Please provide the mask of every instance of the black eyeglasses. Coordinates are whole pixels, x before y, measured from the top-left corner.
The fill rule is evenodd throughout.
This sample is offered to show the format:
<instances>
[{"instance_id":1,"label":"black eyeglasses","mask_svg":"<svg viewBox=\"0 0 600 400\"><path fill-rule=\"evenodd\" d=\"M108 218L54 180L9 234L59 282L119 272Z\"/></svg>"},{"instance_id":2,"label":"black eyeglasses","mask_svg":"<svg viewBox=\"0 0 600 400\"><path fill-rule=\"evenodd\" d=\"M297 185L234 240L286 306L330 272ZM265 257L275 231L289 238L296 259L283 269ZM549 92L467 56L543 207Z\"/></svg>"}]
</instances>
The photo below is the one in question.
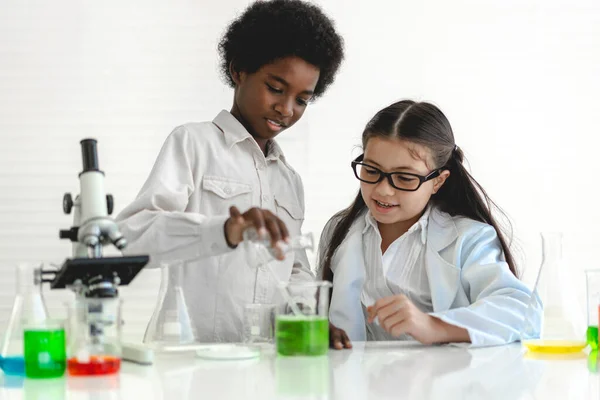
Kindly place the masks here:
<instances>
[{"instance_id":1,"label":"black eyeglasses","mask_svg":"<svg viewBox=\"0 0 600 400\"><path fill-rule=\"evenodd\" d=\"M398 190L405 191L415 191L419 189L422 184L439 176L444 169L444 168L437 169L424 176L416 174L401 172L386 173L375 167L367 164L361 163L364 157L364 153L354 160L351 164L355 174L356 178L363 182L372 184L376 184L387 178L391 186Z\"/></svg>"}]
</instances>

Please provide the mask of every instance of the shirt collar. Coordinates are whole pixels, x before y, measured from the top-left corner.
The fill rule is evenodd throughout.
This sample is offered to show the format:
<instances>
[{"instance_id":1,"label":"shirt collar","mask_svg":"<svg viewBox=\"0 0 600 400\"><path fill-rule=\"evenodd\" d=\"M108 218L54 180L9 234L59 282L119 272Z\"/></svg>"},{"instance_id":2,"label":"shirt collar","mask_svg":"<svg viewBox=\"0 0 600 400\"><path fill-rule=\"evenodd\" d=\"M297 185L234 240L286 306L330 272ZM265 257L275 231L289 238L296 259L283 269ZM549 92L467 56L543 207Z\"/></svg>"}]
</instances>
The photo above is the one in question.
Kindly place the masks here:
<instances>
[{"instance_id":1,"label":"shirt collar","mask_svg":"<svg viewBox=\"0 0 600 400\"><path fill-rule=\"evenodd\" d=\"M229 112L223 109L212 121L223 133L226 144L230 148L239 143L249 139L254 140L253 138L243 125ZM285 157L281 148L275 140L269 140L267 159L272 160L281 159L285 161Z\"/></svg>"},{"instance_id":2,"label":"shirt collar","mask_svg":"<svg viewBox=\"0 0 600 400\"><path fill-rule=\"evenodd\" d=\"M431 205L428 205L425 210L423 214L415 224L409 228L405 235L414 233L419 232L422 243L425 244L427 239L427 230L428 222L432 207ZM365 215L366 224L363 230L364 235L368 230L373 229L377 232L379 232L377 222L372 215L369 210Z\"/></svg>"},{"instance_id":3,"label":"shirt collar","mask_svg":"<svg viewBox=\"0 0 600 400\"><path fill-rule=\"evenodd\" d=\"M268 153L266 158L269 160L274 159L281 159L285 162L285 157L281 148L278 143L274 140L270 140L269 142L268 149Z\"/></svg>"}]
</instances>

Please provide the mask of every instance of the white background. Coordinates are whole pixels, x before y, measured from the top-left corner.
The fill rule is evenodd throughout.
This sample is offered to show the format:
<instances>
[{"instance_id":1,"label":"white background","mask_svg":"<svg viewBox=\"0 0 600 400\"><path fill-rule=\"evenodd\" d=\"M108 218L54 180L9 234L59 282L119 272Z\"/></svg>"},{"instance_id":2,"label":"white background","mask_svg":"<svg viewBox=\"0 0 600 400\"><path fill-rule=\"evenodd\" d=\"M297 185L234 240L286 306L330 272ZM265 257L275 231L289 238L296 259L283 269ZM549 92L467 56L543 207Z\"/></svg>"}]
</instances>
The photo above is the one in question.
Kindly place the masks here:
<instances>
[{"instance_id":1,"label":"white background","mask_svg":"<svg viewBox=\"0 0 600 400\"><path fill-rule=\"evenodd\" d=\"M334 85L322 99L310 106L302 121L279 138L289 160L304 178L307 205L305 229L318 235L329 216L348 205L358 188L349 165L359 146L362 128L377 110L402 97L432 101L441 107L452 123L457 141L466 153L473 174L511 218L522 243L521 267L537 267L540 252L533 235L541 230L567 231L572 250L567 268L582 283L581 269L600 266L593 251L600 214L597 203L600 67L600 3L596 0L507 0L489 1L323 0L318 2L336 22L346 44L346 59ZM60 262L71 253L69 243L58 239L58 229L70 227L71 218L60 211L63 192L79 193L77 174L81 169L80 138L97 137L101 167L106 173L106 189L116 197L116 213L133 200L148 174L159 149L172 128L187 121L211 120L221 109L231 108L232 92L219 78L216 45L228 22L248 4L247 0L143 1L31 1L3 0L0 9L0 328L7 321L14 293L14 266L19 262ZM155 271L147 271L123 292L127 336L140 338L154 306L159 281ZM60 316L67 293L50 293L46 297L51 312Z\"/></svg>"}]
</instances>

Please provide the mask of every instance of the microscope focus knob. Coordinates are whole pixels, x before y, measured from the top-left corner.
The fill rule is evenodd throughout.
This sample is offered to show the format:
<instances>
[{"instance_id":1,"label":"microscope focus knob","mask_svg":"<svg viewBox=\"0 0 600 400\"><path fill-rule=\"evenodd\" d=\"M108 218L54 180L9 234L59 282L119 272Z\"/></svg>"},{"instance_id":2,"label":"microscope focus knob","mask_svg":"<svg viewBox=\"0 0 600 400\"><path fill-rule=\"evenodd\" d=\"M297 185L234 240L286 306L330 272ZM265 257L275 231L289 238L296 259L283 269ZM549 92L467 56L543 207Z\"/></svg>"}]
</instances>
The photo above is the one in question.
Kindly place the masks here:
<instances>
[{"instance_id":1,"label":"microscope focus knob","mask_svg":"<svg viewBox=\"0 0 600 400\"><path fill-rule=\"evenodd\" d=\"M114 200L112 195L111 194L107 194L109 195L106 195L107 207L107 211L108 215L111 215L113 211L114 205Z\"/></svg>"},{"instance_id":2,"label":"microscope focus knob","mask_svg":"<svg viewBox=\"0 0 600 400\"><path fill-rule=\"evenodd\" d=\"M65 214L70 214L72 210L73 206L73 201L72 197L70 193L65 193L63 197L63 210Z\"/></svg>"}]
</instances>

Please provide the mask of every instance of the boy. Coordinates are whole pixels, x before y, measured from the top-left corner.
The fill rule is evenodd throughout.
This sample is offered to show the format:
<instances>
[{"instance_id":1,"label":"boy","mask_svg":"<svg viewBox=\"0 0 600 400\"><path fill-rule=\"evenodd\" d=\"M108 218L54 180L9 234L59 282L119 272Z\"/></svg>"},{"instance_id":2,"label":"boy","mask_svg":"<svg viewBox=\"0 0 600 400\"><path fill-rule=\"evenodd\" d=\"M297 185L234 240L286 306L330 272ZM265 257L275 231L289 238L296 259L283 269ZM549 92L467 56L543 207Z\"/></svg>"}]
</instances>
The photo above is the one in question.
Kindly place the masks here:
<instances>
[{"instance_id":1,"label":"boy","mask_svg":"<svg viewBox=\"0 0 600 400\"><path fill-rule=\"evenodd\" d=\"M268 270L249 268L243 247L238 247L245 229L252 226L262 235L269 234L273 245L291 235L300 235L304 214L304 195L301 179L288 163L274 138L299 120L310 102L324 93L333 80L343 58L343 41L334 28L332 21L316 6L297 0L275 0L251 4L241 16L232 22L219 44L222 72L228 84L234 88L233 106L229 112L223 111L211 122L185 124L176 128L167 139L147 180L135 201L118 215L121 230L130 243L126 253L150 253L153 263L185 260L183 288L191 315L201 342L241 342L243 309L247 303L271 303L278 284ZM272 265L280 281L313 279L305 252L298 252Z\"/></svg>"}]
</instances>

